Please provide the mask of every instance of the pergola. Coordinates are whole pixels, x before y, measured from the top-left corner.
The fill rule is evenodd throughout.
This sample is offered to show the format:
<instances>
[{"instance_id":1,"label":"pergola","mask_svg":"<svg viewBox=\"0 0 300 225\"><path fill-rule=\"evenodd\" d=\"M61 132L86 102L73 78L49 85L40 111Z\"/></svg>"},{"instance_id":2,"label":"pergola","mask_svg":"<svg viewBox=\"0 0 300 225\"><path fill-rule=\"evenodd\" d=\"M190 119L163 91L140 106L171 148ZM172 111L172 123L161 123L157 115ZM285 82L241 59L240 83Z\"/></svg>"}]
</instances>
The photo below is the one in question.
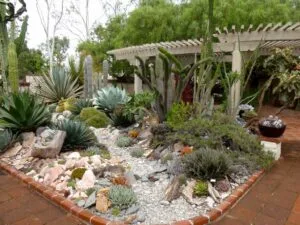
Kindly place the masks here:
<instances>
[{"instance_id":1,"label":"pergola","mask_svg":"<svg viewBox=\"0 0 300 225\"><path fill-rule=\"evenodd\" d=\"M242 26L238 28L235 25L230 28L224 27L223 30L217 27L215 36L219 42L213 44L213 49L216 54L221 53L225 55L223 59L232 63L232 70L240 73L242 66L242 57L247 57L248 53L255 51L259 46L261 55L269 55L274 48L281 48L288 47L292 48L295 55L300 55L300 22L294 23L290 22L285 24L280 23L276 24L271 23L266 25L261 24L255 28L252 24L248 27ZM110 51L107 53L114 56L116 60L128 60L132 65L136 65L136 56L146 60L146 59L157 56L159 52L157 47L162 47L166 49L171 53L175 55L185 64L190 64L194 62L197 55L201 54L201 47L204 42L200 39L188 39L190 40L175 41L146 44L138 46L134 46ZM240 94L240 85L238 82L232 89L232 97L235 103L239 102ZM142 89L142 81L135 75L135 92L140 92Z\"/></svg>"}]
</instances>

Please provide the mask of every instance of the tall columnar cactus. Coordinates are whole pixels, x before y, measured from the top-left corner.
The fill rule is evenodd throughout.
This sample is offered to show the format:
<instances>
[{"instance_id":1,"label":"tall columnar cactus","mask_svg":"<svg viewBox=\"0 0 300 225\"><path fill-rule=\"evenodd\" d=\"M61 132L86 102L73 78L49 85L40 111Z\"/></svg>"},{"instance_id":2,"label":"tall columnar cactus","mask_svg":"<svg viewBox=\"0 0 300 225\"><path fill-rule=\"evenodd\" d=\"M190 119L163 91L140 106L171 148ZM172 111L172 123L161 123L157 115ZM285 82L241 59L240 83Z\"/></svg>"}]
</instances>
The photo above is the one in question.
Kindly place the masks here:
<instances>
[{"instance_id":1,"label":"tall columnar cactus","mask_svg":"<svg viewBox=\"0 0 300 225\"><path fill-rule=\"evenodd\" d=\"M85 60L84 71L84 94L85 98L92 98L93 88L92 80L93 72L93 60L91 55L88 55Z\"/></svg>"},{"instance_id":2,"label":"tall columnar cactus","mask_svg":"<svg viewBox=\"0 0 300 225\"><path fill-rule=\"evenodd\" d=\"M14 20L11 24L11 35L8 47L8 76L10 87L12 92L18 92L19 88L19 84L18 67L18 59L16 50L16 46L14 41L15 33L15 23Z\"/></svg>"},{"instance_id":3,"label":"tall columnar cactus","mask_svg":"<svg viewBox=\"0 0 300 225\"><path fill-rule=\"evenodd\" d=\"M106 87L108 82L109 67L109 63L108 60L104 60L103 63L103 77L102 79L103 83L103 87Z\"/></svg>"}]
</instances>

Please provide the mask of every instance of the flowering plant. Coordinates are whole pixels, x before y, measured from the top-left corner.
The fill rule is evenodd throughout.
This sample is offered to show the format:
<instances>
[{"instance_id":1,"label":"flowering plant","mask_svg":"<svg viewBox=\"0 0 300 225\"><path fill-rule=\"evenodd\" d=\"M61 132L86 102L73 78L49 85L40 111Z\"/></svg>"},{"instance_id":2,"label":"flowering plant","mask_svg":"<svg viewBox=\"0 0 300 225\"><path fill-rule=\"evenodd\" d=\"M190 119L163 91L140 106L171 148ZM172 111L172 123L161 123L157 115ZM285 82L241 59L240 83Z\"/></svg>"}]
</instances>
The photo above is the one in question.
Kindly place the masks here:
<instances>
[{"instance_id":1,"label":"flowering plant","mask_svg":"<svg viewBox=\"0 0 300 225\"><path fill-rule=\"evenodd\" d=\"M260 125L267 127L273 128L277 128L280 129L284 127L285 127L285 123L280 119L276 116L271 115L266 118L265 118L260 121Z\"/></svg>"}]
</instances>

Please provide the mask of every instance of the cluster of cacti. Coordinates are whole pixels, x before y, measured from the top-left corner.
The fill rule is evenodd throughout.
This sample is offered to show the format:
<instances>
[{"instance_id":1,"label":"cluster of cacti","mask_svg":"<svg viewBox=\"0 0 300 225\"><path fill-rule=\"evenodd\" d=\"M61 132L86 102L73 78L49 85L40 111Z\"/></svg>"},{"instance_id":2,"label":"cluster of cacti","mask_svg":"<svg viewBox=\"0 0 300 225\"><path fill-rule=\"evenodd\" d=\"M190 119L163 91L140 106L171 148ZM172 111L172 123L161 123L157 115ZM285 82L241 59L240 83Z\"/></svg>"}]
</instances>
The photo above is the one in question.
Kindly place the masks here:
<instances>
[{"instance_id":1,"label":"cluster of cacti","mask_svg":"<svg viewBox=\"0 0 300 225\"><path fill-rule=\"evenodd\" d=\"M114 185L116 186L112 186L109 191L109 198L111 202L113 207L117 207L120 209L124 209L128 208L137 202L137 198L135 194L132 189L119 185Z\"/></svg>"}]
</instances>

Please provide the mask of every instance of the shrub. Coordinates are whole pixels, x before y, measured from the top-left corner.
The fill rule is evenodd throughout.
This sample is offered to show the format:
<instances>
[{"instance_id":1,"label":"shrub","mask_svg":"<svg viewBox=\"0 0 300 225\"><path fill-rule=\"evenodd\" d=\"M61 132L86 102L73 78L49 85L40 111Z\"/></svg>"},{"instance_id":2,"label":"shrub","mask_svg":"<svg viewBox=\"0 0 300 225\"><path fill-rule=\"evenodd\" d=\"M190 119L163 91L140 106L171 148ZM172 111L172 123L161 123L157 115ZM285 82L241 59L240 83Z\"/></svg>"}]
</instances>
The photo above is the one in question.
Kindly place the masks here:
<instances>
[{"instance_id":1,"label":"shrub","mask_svg":"<svg viewBox=\"0 0 300 225\"><path fill-rule=\"evenodd\" d=\"M173 157L172 153L168 153L161 158L161 163L163 164L167 164L167 162L173 160L174 157Z\"/></svg>"},{"instance_id":2,"label":"shrub","mask_svg":"<svg viewBox=\"0 0 300 225\"><path fill-rule=\"evenodd\" d=\"M94 108L90 107L90 108L83 108L80 114L80 119L85 122L88 126L91 126L97 128L103 128L108 126L110 122L110 120L106 115L106 114Z\"/></svg>"},{"instance_id":3,"label":"shrub","mask_svg":"<svg viewBox=\"0 0 300 225\"><path fill-rule=\"evenodd\" d=\"M119 185L114 185L116 186L112 186L109 191L109 198L111 201L113 207L117 207L120 209L124 209L128 208L137 202L137 198L135 194L132 189Z\"/></svg>"},{"instance_id":4,"label":"shrub","mask_svg":"<svg viewBox=\"0 0 300 225\"><path fill-rule=\"evenodd\" d=\"M42 103L36 96L32 95L27 92L23 92L21 93L13 93L9 96L5 97L4 104L0 108L0 128L6 129L10 129L14 131L24 132L31 131L35 131L38 127L43 126L50 122L51 115L48 110L47 106Z\"/></svg>"},{"instance_id":5,"label":"shrub","mask_svg":"<svg viewBox=\"0 0 300 225\"><path fill-rule=\"evenodd\" d=\"M78 179L82 179L83 176L87 169L85 168L77 168L73 170L71 176L71 177L73 180Z\"/></svg>"},{"instance_id":6,"label":"shrub","mask_svg":"<svg viewBox=\"0 0 300 225\"><path fill-rule=\"evenodd\" d=\"M7 130L0 130L0 153L5 151L6 150L13 144L16 139L16 137L11 131Z\"/></svg>"},{"instance_id":7,"label":"shrub","mask_svg":"<svg viewBox=\"0 0 300 225\"><path fill-rule=\"evenodd\" d=\"M171 127L176 127L186 121L188 121L191 116L193 112L193 108L190 104L180 103L174 103L168 113L167 118L167 124Z\"/></svg>"},{"instance_id":8,"label":"shrub","mask_svg":"<svg viewBox=\"0 0 300 225\"><path fill-rule=\"evenodd\" d=\"M225 152L211 149L207 148L202 148L190 154L186 155L183 159L183 163L184 169L187 175L194 178L198 179L205 180L220 178L224 177L228 172L232 163L228 156Z\"/></svg>"},{"instance_id":9,"label":"shrub","mask_svg":"<svg viewBox=\"0 0 300 225\"><path fill-rule=\"evenodd\" d=\"M64 142L64 149L65 151L74 148L84 149L90 146L91 146L95 145L97 141L96 137L92 131L83 123L78 121L68 120L63 120L65 121L60 121L57 125L57 129L60 130L65 131L67 135L66 134L66 138Z\"/></svg>"},{"instance_id":10,"label":"shrub","mask_svg":"<svg viewBox=\"0 0 300 225\"><path fill-rule=\"evenodd\" d=\"M116 207L115 206L112 210L111 214L114 216L119 216L121 212L122 211L118 208Z\"/></svg>"},{"instance_id":11,"label":"shrub","mask_svg":"<svg viewBox=\"0 0 300 225\"><path fill-rule=\"evenodd\" d=\"M98 91L97 91L94 101L95 106L100 109L103 110L108 113L112 113L117 106L119 105L123 105L127 104L130 100L131 98L127 95L126 91L121 89L117 87L105 87L107 88L103 88Z\"/></svg>"},{"instance_id":12,"label":"shrub","mask_svg":"<svg viewBox=\"0 0 300 225\"><path fill-rule=\"evenodd\" d=\"M141 158L144 154L145 152L146 151L140 148L136 148L138 149L133 149L130 153L131 156L137 158Z\"/></svg>"},{"instance_id":13,"label":"shrub","mask_svg":"<svg viewBox=\"0 0 300 225\"><path fill-rule=\"evenodd\" d=\"M82 156L87 156L100 155L101 158L106 159L111 159L111 157L110 153L104 145L99 145L101 146L94 146L88 147L83 153L82 151Z\"/></svg>"},{"instance_id":14,"label":"shrub","mask_svg":"<svg viewBox=\"0 0 300 225\"><path fill-rule=\"evenodd\" d=\"M139 93L132 96L132 101L134 106L137 107L143 107L147 109L149 109L151 108L151 104L155 101L156 97L155 93L151 92L141 92L143 93Z\"/></svg>"},{"instance_id":15,"label":"shrub","mask_svg":"<svg viewBox=\"0 0 300 225\"><path fill-rule=\"evenodd\" d=\"M58 102L62 99L75 98L81 95L82 89L77 83L77 78L73 81L70 75L63 69L56 67L57 68L53 68L53 73L48 76L43 76L42 78L41 87L39 91L39 95L43 97L47 102L52 103Z\"/></svg>"},{"instance_id":16,"label":"shrub","mask_svg":"<svg viewBox=\"0 0 300 225\"><path fill-rule=\"evenodd\" d=\"M121 126L122 127L127 127L131 125L135 122L134 115L129 109L129 108L123 105L118 105L110 115L111 118L115 127Z\"/></svg>"},{"instance_id":17,"label":"shrub","mask_svg":"<svg viewBox=\"0 0 300 225\"><path fill-rule=\"evenodd\" d=\"M119 136L116 142L116 145L119 147L123 148L124 147L129 147L132 143L132 139L128 137L122 136L120 138Z\"/></svg>"},{"instance_id":18,"label":"shrub","mask_svg":"<svg viewBox=\"0 0 300 225\"><path fill-rule=\"evenodd\" d=\"M199 197L203 196L208 195L208 186L207 182L202 181L198 181L195 186L194 189L194 193L193 191L194 195L195 195Z\"/></svg>"},{"instance_id":19,"label":"shrub","mask_svg":"<svg viewBox=\"0 0 300 225\"><path fill-rule=\"evenodd\" d=\"M70 111L75 115L79 115L81 113L82 109L86 108L93 107L93 103L92 100L88 99L77 99Z\"/></svg>"}]
</instances>

